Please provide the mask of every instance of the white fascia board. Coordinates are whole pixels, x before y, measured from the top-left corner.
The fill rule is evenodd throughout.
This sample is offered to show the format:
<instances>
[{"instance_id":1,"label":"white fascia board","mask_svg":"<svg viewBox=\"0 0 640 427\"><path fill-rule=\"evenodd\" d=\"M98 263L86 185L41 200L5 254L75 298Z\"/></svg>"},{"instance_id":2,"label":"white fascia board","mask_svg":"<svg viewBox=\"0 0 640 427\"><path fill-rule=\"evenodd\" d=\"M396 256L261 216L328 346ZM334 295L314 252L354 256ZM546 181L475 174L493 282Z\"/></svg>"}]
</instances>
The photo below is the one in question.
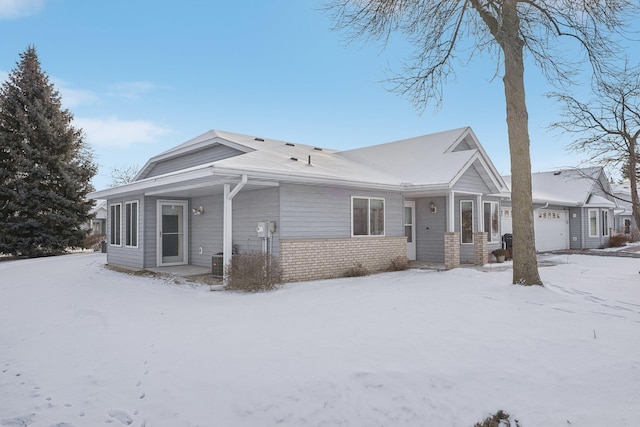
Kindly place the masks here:
<instances>
[{"instance_id":1,"label":"white fascia board","mask_svg":"<svg viewBox=\"0 0 640 427\"><path fill-rule=\"evenodd\" d=\"M93 199L107 199L113 196L135 193L140 193L159 186L176 184L188 180L212 176L212 171L211 164L207 164L191 168L153 177L138 181L136 181L113 188L93 192L88 194L86 198Z\"/></svg>"},{"instance_id":2,"label":"white fascia board","mask_svg":"<svg viewBox=\"0 0 640 427\"><path fill-rule=\"evenodd\" d=\"M213 165L213 170L215 175L231 175L240 176L244 174L248 175L250 179L254 179L261 180L261 179L292 183L319 185L334 185L359 188L366 188L390 191L402 191L405 187L401 184L380 183L374 182L358 181L336 177L330 177L313 175L303 176L297 174L280 172L272 172L264 170L237 169L221 167Z\"/></svg>"}]
</instances>

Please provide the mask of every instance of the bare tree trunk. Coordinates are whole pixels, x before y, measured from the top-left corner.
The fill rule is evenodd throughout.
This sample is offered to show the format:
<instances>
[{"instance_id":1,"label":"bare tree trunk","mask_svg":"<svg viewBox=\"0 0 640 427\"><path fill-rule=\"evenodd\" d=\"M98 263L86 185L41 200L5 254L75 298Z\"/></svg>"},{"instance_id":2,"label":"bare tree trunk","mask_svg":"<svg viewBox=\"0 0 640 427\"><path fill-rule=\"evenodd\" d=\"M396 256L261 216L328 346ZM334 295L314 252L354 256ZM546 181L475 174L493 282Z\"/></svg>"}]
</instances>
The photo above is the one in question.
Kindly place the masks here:
<instances>
[{"instance_id":1,"label":"bare tree trunk","mask_svg":"<svg viewBox=\"0 0 640 427\"><path fill-rule=\"evenodd\" d=\"M512 186L511 190L513 229L513 284L542 285L538 271L535 241L532 197L530 151L530 142L528 130L528 116L525 99L523 47L523 42L520 38L518 29L520 24L517 14L517 0L505 0L503 7L503 30L500 42L504 53L505 65L505 74L503 80L505 88L507 122L511 162Z\"/></svg>"},{"instance_id":2,"label":"bare tree trunk","mask_svg":"<svg viewBox=\"0 0 640 427\"><path fill-rule=\"evenodd\" d=\"M640 207L637 186L637 159L636 155L637 147L637 140L635 136L631 136L629 140L629 178L632 207L632 214L637 228L640 228Z\"/></svg>"}]
</instances>

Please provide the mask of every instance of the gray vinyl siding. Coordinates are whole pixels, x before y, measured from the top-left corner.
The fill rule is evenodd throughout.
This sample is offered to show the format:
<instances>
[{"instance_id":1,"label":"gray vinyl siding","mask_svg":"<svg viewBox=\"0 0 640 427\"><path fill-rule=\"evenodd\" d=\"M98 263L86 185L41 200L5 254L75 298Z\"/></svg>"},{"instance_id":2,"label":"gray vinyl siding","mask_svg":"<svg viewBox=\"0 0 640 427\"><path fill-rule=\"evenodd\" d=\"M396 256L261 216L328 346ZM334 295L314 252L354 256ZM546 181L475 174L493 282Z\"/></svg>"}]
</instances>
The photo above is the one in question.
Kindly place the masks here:
<instances>
[{"instance_id":1,"label":"gray vinyl siding","mask_svg":"<svg viewBox=\"0 0 640 427\"><path fill-rule=\"evenodd\" d=\"M403 214L403 196L399 193L374 190L351 189L335 187L311 186L292 184L282 184L280 188L280 237L284 239L311 238L338 238L351 237L351 197L355 196L379 198L385 198L385 236L392 237L399 237L404 235Z\"/></svg>"},{"instance_id":2,"label":"gray vinyl siding","mask_svg":"<svg viewBox=\"0 0 640 427\"><path fill-rule=\"evenodd\" d=\"M141 195L137 196L131 196L124 198L112 199L107 201L107 218L106 223L107 245L107 264L116 265L134 268L144 268L144 249L145 245L144 226L145 217L144 212L145 208L144 197ZM125 203L133 201L137 201L139 205L138 208L138 248L125 247ZM110 246L111 226L111 212L110 205L121 203L121 246Z\"/></svg>"},{"instance_id":3,"label":"gray vinyl siding","mask_svg":"<svg viewBox=\"0 0 640 427\"><path fill-rule=\"evenodd\" d=\"M423 198L415 199L416 206L415 210L416 222L416 260L440 263L444 263L444 234L446 230L446 197L435 197L431 198ZM436 212L434 215L429 208L432 201L436 207Z\"/></svg>"},{"instance_id":4,"label":"gray vinyl siding","mask_svg":"<svg viewBox=\"0 0 640 427\"><path fill-rule=\"evenodd\" d=\"M464 173L453 186L454 191L462 192L483 193L481 194L493 193L495 190L490 189L486 184L484 179L478 171L484 168L476 167L476 163L470 167Z\"/></svg>"},{"instance_id":5,"label":"gray vinyl siding","mask_svg":"<svg viewBox=\"0 0 640 427\"><path fill-rule=\"evenodd\" d=\"M239 253L255 251L262 251L262 239L258 237L256 229L259 221L274 221L276 224L276 229L269 244L269 251L273 250L273 255L279 257L280 235L280 230L281 222L279 213L280 197L279 187L273 188L250 191L242 191L236 195L233 201L233 244L238 246Z\"/></svg>"},{"instance_id":6,"label":"gray vinyl siding","mask_svg":"<svg viewBox=\"0 0 640 427\"><path fill-rule=\"evenodd\" d=\"M144 212L146 225L144 229L145 242L144 255L144 268L157 267L157 256L156 252L157 244L157 203L158 197L145 197L145 207Z\"/></svg>"},{"instance_id":7,"label":"gray vinyl siding","mask_svg":"<svg viewBox=\"0 0 640 427\"><path fill-rule=\"evenodd\" d=\"M582 242L584 238L584 230L582 214L582 208L569 208L569 247L572 249L582 249Z\"/></svg>"},{"instance_id":8,"label":"gray vinyl siding","mask_svg":"<svg viewBox=\"0 0 640 427\"><path fill-rule=\"evenodd\" d=\"M223 249L223 195L219 194L214 196L200 197L193 198L191 201L191 208L203 206L204 214L196 216L191 215L190 220L190 263L193 265L207 267L211 266L211 260L213 255L220 253ZM199 248L202 248L202 254L200 254Z\"/></svg>"},{"instance_id":9,"label":"gray vinyl siding","mask_svg":"<svg viewBox=\"0 0 640 427\"><path fill-rule=\"evenodd\" d=\"M152 166L150 170L145 175L140 177L140 179L156 176L180 170L187 168L228 158L243 154L241 151L224 145L216 145L193 152L190 152L178 157L161 161Z\"/></svg>"},{"instance_id":10,"label":"gray vinyl siding","mask_svg":"<svg viewBox=\"0 0 640 427\"><path fill-rule=\"evenodd\" d=\"M452 150L454 152L471 150L472 149L468 141L466 139L462 141Z\"/></svg>"},{"instance_id":11,"label":"gray vinyl siding","mask_svg":"<svg viewBox=\"0 0 640 427\"><path fill-rule=\"evenodd\" d=\"M609 228L611 228L613 213L613 209L599 208L582 208L582 213L585 219L584 224L584 249L595 249L605 247L608 245L609 236L602 236L602 211L608 211ZM589 209L597 209L598 213L598 236L593 237L589 235Z\"/></svg>"}]
</instances>

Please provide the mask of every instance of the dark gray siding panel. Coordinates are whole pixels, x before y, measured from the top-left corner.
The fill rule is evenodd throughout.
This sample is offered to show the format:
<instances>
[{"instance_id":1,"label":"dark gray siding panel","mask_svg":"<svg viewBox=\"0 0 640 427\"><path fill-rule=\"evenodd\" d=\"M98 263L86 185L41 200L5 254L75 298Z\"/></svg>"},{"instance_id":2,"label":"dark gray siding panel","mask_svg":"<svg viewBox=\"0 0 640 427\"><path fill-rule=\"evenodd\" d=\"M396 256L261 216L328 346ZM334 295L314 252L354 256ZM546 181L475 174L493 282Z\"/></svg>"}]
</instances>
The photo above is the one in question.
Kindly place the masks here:
<instances>
[{"instance_id":1,"label":"dark gray siding panel","mask_svg":"<svg viewBox=\"0 0 640 427\"><path fill-rule=\"evenodd\" d=\"M133 268L144 268L144 249L145 243L144 226L145 214L144 216L145 205L143 195L138 196L132 196L125 198L121 198L108 200L107 207L107 219L106 223L107 237L107 264L118 265ZM138 210L138 248L125 247L125 239L124 235L125 223L124 212L125 214L125 202L138 201L139 205ZM112 246L109 244L111 232L111 211L110 206L119 203L122 205L121 226L122 231L121 242L122 246Z\"/></svg>"},{"instance_id":2,"label":"dark gray siding panel","mask_svg":"<svg viewBox=\"0 0 640 427\"><path fill-rule=\"evenodd\" d=\"M164 174L203 164L208 163L243 154L241 151L222 145L215 145L198 151L188 153L179 157L162 161L154 165L145 175L140 177L140 179L147 178Z\"/></svg>"},{"instance_id":3,"label":"dark gray siding panel","mask_svg":"<svg viewBox=\"0 0 640 427\"><path fill-rule=\"evenodd\" d=\"M335 187L310 186L291 184L283 184L280 188L280 214L281 220L280 237L284 239L301 238L334 238L351 236L351 196L385 198L385 235L389 237L399 237L404 235L403 227L403 196L399 193L371 190L351 189Z\"/></svg>"},{"instance_id":4,"label":"dark gray siding panel","mask_svg":"<svg viewBox=\"0 0 640 427\"><path fill-rule=\"evenodd\" d=\"M446 197L435 197L431 198L425 198L415 199L416 205L416 260L423 261L444 263L444 235L446 228ZM436 214L432 213L430 209L431 201L436 207Z\"/></svg>"}]
</instances>

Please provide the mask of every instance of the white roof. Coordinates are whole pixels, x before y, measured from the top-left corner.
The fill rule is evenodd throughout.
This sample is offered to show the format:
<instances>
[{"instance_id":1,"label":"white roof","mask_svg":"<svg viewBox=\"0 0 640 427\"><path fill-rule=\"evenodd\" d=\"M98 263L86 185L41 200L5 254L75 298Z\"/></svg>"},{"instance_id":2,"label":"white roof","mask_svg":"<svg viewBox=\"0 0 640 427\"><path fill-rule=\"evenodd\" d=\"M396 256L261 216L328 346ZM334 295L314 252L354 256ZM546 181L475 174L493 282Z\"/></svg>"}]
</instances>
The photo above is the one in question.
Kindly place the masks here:
<instances>
[{"instance_id":1,"label":"white roof","mask_svg":"<svg viewBox=\"0 0 640 427\"><path fill-rule=\"evenodd\" d=\"M537 173L532 173L532 193L533 201L537 203L548 203L553 205L566 206L585 206L591 200L593 200L591 206L616 206L615 202L613 202L600 195L594 194L598 188L598 181L603 171L601 167L591 167L589 168L579 168ZM511 176L505 176L504 178L510 189L511 186Z\"/></svg>"},{"instance_id":2,"label":"white roof","mask_svg":"<svg viewBox=\"0 0 640 427\"><path fill-rule=\"evenodd\" d=\"M158 163L216 144L228 146L238 150L243 154L165 174L137 180L123 186L94 193L92 197L110 197L114 195L198 180L213 182L206 176L230 177L248 175L249 179L267 181L351 185L399 191L411 189L449 189L465 169L478 160L486 168L493 184L489 186L498 192L507 188L469 127L353 150L338 152L334 150L241 134L212 130L151 158L138 174L138 178L142 177Z\"/></svg>"}]
</instances>

